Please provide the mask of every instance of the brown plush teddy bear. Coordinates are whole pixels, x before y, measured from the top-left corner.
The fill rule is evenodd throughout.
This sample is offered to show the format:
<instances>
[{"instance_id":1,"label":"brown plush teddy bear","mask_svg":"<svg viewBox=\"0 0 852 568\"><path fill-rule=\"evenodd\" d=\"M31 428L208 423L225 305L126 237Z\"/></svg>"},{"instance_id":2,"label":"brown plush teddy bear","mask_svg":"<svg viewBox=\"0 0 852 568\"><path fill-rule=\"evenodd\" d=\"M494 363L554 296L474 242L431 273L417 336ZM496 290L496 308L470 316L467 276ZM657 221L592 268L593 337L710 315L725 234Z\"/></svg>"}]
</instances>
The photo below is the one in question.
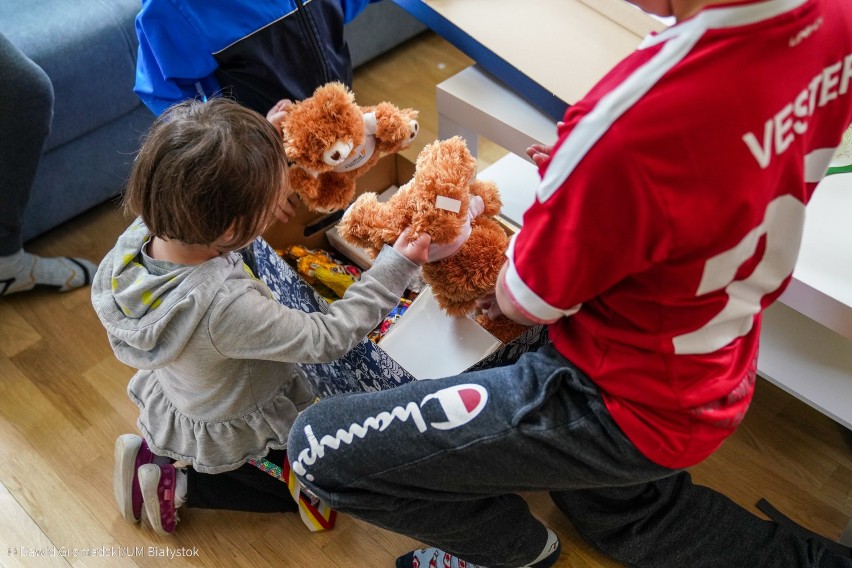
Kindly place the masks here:
<instances>
[{"instance_id":1,"label":"brown plush teddy bear","mask_svg":"<svg viewBox=\"0 0 852 568\"><path fill-rule=\"evenodd\" d=\"M372 167L383 154L397 152L410 144L418 132L417 111L410 109L400 109L388 102L383 102L375 106L362 107L356 104L354 94L341 82L331 82L317 88L312 96L290 106L282 124L287 157L291 164L289 171L289 184L311 211L328 212L345 209L352 201L355 191L355 180Z\"/></svg>"},{"instance_id":2,"label":"brown plush teddy bear","mask_svg":"<svg viewBox=\"0 0 852 568\"><path fill-rule=\"evenodd\" d=\"M347 209L337 228L340 235L349 243L363 248L372 256L376 255L384 243L392 244L405 227L412 226L412 239L424 232L431 234L432 244L429 260L422 268L424 281L431 286L437 302L448 315L456 317L470 315L474 310L477 299L494 290L508 244L507 232L492 218L500 212L502 203L495 183L476 179L476 160L470 153L463 138L457 137L431 143L422 150L416 161L414 177L384 203L378 201L375 193L364 193ZM500 340L507 342L521 333L525 328L502 316L494 321L482 315L477 321Z\"/></svg>"}]
</instances>

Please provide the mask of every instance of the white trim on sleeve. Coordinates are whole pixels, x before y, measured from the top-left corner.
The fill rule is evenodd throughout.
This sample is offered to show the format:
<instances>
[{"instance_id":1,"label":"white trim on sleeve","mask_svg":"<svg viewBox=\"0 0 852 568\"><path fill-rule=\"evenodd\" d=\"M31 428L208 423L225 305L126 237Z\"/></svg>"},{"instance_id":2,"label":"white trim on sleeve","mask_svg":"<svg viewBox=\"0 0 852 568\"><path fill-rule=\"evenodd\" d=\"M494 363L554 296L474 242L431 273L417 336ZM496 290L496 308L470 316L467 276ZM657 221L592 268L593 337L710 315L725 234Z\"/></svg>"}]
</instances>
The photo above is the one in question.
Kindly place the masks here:
<instances>
[{"instance_id":1,"label":"white trim on sleeve","mask_svg":"<svg viewBox=\"0 0 852 568\"><path fill-rule=\"evenodd\" d=\"M511 240L506 255L508 259L508 268L506 272L504 283L504 290L508 293L513 304L528 318L541 324L552 323L564 317L570 316L580 311L581 303L568 309L563 309L550 305L529 288L517 272L513 259L515 236Z\"/></svg>"}]
</instances>

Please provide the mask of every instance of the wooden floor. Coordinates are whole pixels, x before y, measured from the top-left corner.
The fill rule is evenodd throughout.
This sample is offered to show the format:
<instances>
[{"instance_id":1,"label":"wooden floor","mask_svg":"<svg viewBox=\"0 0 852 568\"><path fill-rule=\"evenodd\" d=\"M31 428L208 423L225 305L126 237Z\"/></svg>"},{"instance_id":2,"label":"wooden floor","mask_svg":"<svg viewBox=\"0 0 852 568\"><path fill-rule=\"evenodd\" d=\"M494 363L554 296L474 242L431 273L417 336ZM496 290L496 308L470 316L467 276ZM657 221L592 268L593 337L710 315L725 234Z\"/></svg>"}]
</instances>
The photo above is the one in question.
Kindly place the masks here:
<instances>
[{"instance_id":1,"label":"wooden floor","mask_svg":"<svg viewBox=\"0 0 852 568\"><path fill-rule=\"evenodd\" d=\"M395 556L411 549L416 542L343 517L332 532L310 534L295 515L269 515L184 509L175 535L158 538L147 525L130 525L121 518L113 502L111 483L113 442L118 434L134 431L136 411L124 392L132 371L115 360L91 307L88 288L64 294L34 292L0 299L0 566L164 566L239 566L271 566L325 568L391 568ZM849 431L761 379L751 411L739 430L716 455L694 470L695 479L720 490L750 509L762 496L806 527L836 539L852 514L852 456ZM472 62L434 35L426 34L357 71L355 87L359 102L366 104L384 99L421 109L420 146L436 137L434 86ZM99 261L127 223L111 202L30 243L29 250L44 254L85 256ZM561 534L565 552L557 567L595 568L615 566L585 545L544 495L528 495L534 511ZM484 163L501 155L502 150L488 145L479 151Z\"/></svg>"}]
</instances>

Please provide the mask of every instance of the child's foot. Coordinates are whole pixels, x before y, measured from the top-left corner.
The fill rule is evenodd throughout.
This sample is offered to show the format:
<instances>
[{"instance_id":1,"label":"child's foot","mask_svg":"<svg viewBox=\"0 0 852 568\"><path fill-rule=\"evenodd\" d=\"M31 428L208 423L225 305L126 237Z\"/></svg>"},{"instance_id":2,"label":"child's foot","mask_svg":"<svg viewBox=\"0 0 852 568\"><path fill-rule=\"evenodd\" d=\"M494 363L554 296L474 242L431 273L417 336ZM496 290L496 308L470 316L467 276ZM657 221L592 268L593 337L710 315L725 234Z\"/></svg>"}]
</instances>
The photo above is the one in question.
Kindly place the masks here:
<instances>
[{"instance_id":1,"label":"child's foot","mask_svg":"<svg viewBox=\"0 0 852 568\"><path fill-rule=\"evenodd\" d=\"M151 453L143 438L133 434L123 434L117 438L114 451L114 467L113 484L115 500L122 515L126 520L136 523L140 520L143 503L141 491L137 475L138 468L143 465L154 462L156 456Z\"/></svg>"},{"instance_id":2,"label":"child's foot","mask_svg":"<svg viewBox=\"0 0 852 568\"><path fill-rule=\"evenodd\" d=\"M176 469L170 464L160 464L151 463L140 466L137 471L139 483L147 517L154 531L161 535L170 535L175 529L177 522L175 495L176 491Z\"/></svg>"},{"instance_id":3,"label":"child's foot","mask_svg":"<svg viewBox=\"0 0 852 568\"><path fill-rule=\"evenodd\" d=\"M42 257L30 254L21 250L12 255L0 257L0 296L30 290L38 286L46 286L55 288L61 292L89 285L98 267L85 259L62 257Z\"/></svg>"},{"instance_id":4,"label":"child's foot","mask_svg":"<svg viewBox=\"0 0 852 568\"><path fill-rule=\"evenodd\" d=\"M466 562L446 552L436 548L423 548L409 553L397 559L396 564L397 568L431 568L435 566L446 568L484 568L484 567ZM521 568L549 568L555 564L561 553L561 545L556 535L548 528L548 537L542 553L531 563Z\"/></svg>"}]
</instances>

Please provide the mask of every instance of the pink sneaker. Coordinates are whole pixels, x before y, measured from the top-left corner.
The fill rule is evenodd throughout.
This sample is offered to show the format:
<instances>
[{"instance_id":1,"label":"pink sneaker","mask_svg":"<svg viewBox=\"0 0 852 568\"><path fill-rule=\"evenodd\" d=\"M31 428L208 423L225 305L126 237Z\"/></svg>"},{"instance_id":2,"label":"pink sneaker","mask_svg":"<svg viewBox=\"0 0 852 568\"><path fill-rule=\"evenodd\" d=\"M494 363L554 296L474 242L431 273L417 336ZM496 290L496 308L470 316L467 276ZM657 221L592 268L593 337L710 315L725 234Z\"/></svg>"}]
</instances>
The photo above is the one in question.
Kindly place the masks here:
<instances>
[{"instance_id":1,"label":"pink sneaker","mask_svg":"<svg viewBox=\"0 0 852 568\"><path fill-rule=\"evenodd\" d=\"M143 501L137 477L137 470L141 465L152 463L156 457L150 451L143 438L133 434L123 434L117 438L114 451L114 465L113 486L115 499L122 516L127 520L134 523L140 521Z\"/></svg>"},{"instance_id":2,"label":"pink sneaker","mask_svg":"<svg viewBox=\"0 0 852 568\"><path fill-rule=\"evenodd\" d=\"M176 469L170 464L147 463L140 466L137 471L142 498L145 508L146 515L153 529L159 534L168 535L174 532L178 520L175 505Z\"/></svg>"}]
</instances>

